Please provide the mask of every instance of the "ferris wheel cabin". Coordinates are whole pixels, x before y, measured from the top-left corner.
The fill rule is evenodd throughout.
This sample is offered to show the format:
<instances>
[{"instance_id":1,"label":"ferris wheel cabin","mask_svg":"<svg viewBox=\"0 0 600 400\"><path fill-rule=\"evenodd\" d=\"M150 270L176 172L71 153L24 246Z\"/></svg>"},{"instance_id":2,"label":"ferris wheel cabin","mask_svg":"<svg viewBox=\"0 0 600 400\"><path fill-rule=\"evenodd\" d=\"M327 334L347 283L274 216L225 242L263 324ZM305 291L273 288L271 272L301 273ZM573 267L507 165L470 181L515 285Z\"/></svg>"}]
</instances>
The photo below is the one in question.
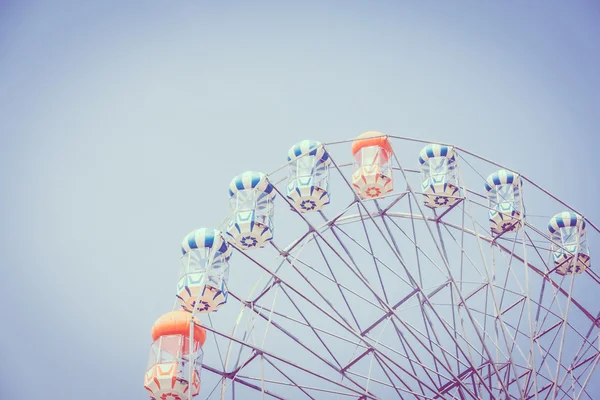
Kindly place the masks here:
<instances>
[{"instance_id":1,"label":"ferris wheel cabin","mask_svg":"<svg viewBox=\"0 0 600 400\"><path fill-rule=\"evenodd\" d=\"M304 140L294 145L288 152L289 174L289 179L287 189L287 198L293 203L295 208L300 212L312 212L322 210L325 205L329 204L330 200L329 193L329 168L330 160L329 155L321 143L313 140Z\"/></svg>"},{"instance_id":2,"label":"ferris wheel cabin","mask_svg":"<svg viewBox=\"0 0 600 400\"><path fill-rule=\"evenodd\" d=\"M275 191L265 174L259 172L247 171L235 177L229 186L230 204L233 214L226 232L231 238L235 244L244 249L260 248L273 238L273 220Z\"/></svg>"},{"instance_id":3,"label":"ferris wheel cabin","mask_svg":"<svg viewBox=\"0 0 600 400\"><path fill-rule=\"evenodd\" d=\"M461 200L461 194L458 182L458 174L456 162L456 154L453 147L436 144L429 144L422 149L419 156L419 160L422 177L421 189L424 195L424 205L430 208L438 208L449 207L455 204Z\"/></svg>"},{"instance_id":4,"label":"ferris wheel cabin","mask_svg":"<svg viewBox=\"0 0 600 400\"><path fill-rule=\"evenodd\" d=\"M181 260L181 270L180 279L177 284L177 297L183 309L190 312L195 308L197 312L203 313L216 311L227 302L228 293L227 286L229 271L228 261L232 253L232 249L217 230L202 228L192 232L185 237L181 246L182 255Z\"/></svg>"},{"instance_id":5,"label":"ferris wheel cabin","mask_svg":"<svg viewBox=\"0 0 600 400\"><path fill-rule=\"evenodd\" d=\"M573 274L580 274L590 267L591 262L588 244L586 234L586 225L584 219L578 214L571 212L562 212L554 216L550 221L548 225L548 230L551 234L553 255L554 264L556 268L556 272L562 275Z\"/></svg>"},{"instance_id":6,"label":"ferris wheel cabin","mask_svg":"<svg viewBox=\"0 0 600 400\"><path fill-rule=\"evenodd\" d=\"M393 191L393 182L391 162L392 149L388 138L381 133L373 131L369 131L360 135L352 144L352 154L354 158L354 171L352 177L352 185L355 192L360 199L368 199L377 198Z\"/></svg>"},{"instance_id":7,"label":"ferris wheel cabin","mask_svg":"<svg viewBox=\"0 0 600 400\"><path fill-rule=\"evenodd\" d=\"M524 208L522 204L521 189L523 183L521 178L518 174L502 169L491 174L487 179L485 184L489 205L489 214L490 228L493 235L500 235L506 232L513 232L518 231L523 224L524 212Z\"/></svg>"},{"instance_id":8,"label":"ferris wheel cabin","mask_svg":"<svg viewBox=\"0 0 600 400\"><path fill-rule=\"evenodd\" d=\"M196 323L193 324L193 331L192 346L190 346L191 314L184 311L173 311L162 316L157 320L152 328L152 337L153 343L150 350L149 365L144 380L144 386L152 399L161 400L181 400L188 399L190 389L194 398L200 393L200 377L203 353L202 347L206 339L206 330ZM194 363L191 369L193 376L190 380L190 363Z\"/></svg>"}]
</instances>

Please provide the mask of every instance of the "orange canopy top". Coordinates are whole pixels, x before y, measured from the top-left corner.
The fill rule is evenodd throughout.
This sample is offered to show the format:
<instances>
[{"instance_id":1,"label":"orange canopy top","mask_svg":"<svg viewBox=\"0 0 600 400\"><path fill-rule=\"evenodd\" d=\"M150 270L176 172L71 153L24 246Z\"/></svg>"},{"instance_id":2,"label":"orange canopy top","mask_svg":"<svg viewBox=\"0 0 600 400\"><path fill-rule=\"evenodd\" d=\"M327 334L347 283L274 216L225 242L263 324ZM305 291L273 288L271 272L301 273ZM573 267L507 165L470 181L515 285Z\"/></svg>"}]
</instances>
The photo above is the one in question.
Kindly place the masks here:
<instances>
[{"instance_id":1,"label":"orange canopy top","mask_svg":"<svg viewBox=\"0 0 600 400\"><path fill-rule=\"evenodd\" d=\"M182 310L176 310L162 315L154 324L152 328L152 338L155 342L160 336L181 335L188 337L190 333L191 314L189 312ZM197 323L194 326L194 341L199 343L202 347L206 339L206 330Z\"/></svg>"},{"instance_id":2,"label":"orange canopy top","mask_svg":"<svg viewBox=\"0 0 600 400\"><path fill-rule=\"evenodd\" d=\"M352 155L354 155L361 149L365 147L377 146L385 149L391 153L391 146L386 136L380 132L372 131L367 131L358 136L357 140L352 143Z\"/></svg>"}]
</instances>

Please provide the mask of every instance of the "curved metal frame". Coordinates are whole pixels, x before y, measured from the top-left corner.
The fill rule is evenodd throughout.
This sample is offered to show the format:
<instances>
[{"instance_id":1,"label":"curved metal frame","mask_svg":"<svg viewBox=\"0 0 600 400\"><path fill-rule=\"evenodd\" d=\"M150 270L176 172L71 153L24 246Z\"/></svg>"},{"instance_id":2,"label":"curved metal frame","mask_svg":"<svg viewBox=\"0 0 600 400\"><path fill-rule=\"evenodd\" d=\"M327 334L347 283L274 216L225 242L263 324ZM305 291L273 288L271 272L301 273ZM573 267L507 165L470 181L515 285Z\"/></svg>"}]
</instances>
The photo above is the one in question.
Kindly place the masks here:
<instances>
[{"instance_id":1,"label":"curved metal frame","mask_svg":"<svg viewBox=\"0 0 600 400\"><path fill-rule=\"evenodd\" d=\"M200 398L236 398L236 384L258 391L266 398L288 399L277 388L296 388L292 397L321 398L326 395L363 399L389 398L391 392L402 398L432 399L461 398L592 398L586 390L600 357L597 340L600 312L587 309L574 293L575 281L585 276L592 285L600 284L600 277L590 268L581 276L559 277L541 255L549 250L537 242L551 239L544 231L526 221L523 228L511 238L490 236L487 224L478 227L473 208L490 209L480 201L486 197L463 186L465 198L448 209L426 213L421 194L412 189L408 175L419 171L403 168L397 156L393 154L396 169L406 184L405 190L376 200L362 200L355 196L350 204L333 217L318 213L322 222L318 223L297 211L278 187L276 179L271 180L280 197L307 225L307 231L285 248L278 248L276 236L268 248L277 256L279 264L269 267L254 253L247 253L234 246L238 252L231 266L235 276L237 260L243 260L269 279L256 296L247 298L230 290L230 298L238 302L242 310L236 321L222 321L217 314L203 323L210 333L221 361L205 356L203 368L220 379L211 391L203 387ZM265 342L274 333L304 353L284 356ZM380 315L365 325L365 311L359 316L353 309L351 296L367 307L379 310ZM446 279L435 287L427 287L422 262ZM348 190L352 191L349 172L341 170L351 164L337 165L331 150L332 170L338 171ZM499 168L505 167L453 145L459 157L469 156ZM397 299L386 286L393 279L404 287L403 297ZM524 181L561 205L567 205L520 173ZM308 256L320 257L318 267L302 259L304 246L313 246ZM478 282L467 282L462 273L467 267L480 274ZM355 348L350 361L342 362L341 345ZM265 331L262 344L255 344L249 337L257 329ZM390 139L428 143L422 140L388 135ZM346 230L347 225L365 233L361 238ZM309 336L300 337L289 327L289 323ZM316 279L334 288L326 293ZM281 379L264 375L265 366ZM484 295L486 300L483 308L474 301ZM600 232L591 221L585 220L596 235ZM223 357L219 343L227 344L227 354ZM245 331L239 329L242 319L249 323ZM423 249L423 241L432 248L430 254ZM287 164L270 173L269 178L285 168ZM251 375L256 368L263 372L259 377ZM287 309L277 310L280 302L285 302ZM296 360L310 358L310 366ZM410 308L418 311L405 319ZM460 270L453 262L460 258ZM449 221L460 216L461 223ZM409 210L397 211L401 204ZM577 350L573 350L571 341L576 342ZM211 349L207 340L205 354ZM350 141L324 144L329 146ZM370 360L368 370L363 364Z\"/></svg>"}]
</instances>

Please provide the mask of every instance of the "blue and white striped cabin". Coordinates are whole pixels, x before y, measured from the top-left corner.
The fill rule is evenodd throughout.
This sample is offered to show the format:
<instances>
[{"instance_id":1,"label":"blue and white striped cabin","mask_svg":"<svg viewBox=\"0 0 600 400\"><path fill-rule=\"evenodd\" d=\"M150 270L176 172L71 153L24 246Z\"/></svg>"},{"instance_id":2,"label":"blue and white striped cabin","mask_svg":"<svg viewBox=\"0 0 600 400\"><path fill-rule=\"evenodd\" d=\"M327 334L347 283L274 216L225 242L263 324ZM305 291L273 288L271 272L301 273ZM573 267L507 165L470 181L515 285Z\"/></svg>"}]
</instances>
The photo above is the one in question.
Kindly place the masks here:
<instances>
[{"instance_id":1,"label":"blue and white striped cabin","mask_svg":"<svg viewBox=\"0 0 600 400\"><path fill-rule=\"evenodd\" d=\"M524 214L524 207L522 204L521 189L523 182L519 174L507 170L501 169L489 175L486 181L485 186L489 203L489 219L491 232L495 235L500 235L506 232L514 232L520 229L523 224Z\"/></svg>"},{"instance_id":2,"label":"blue and white striped cabin","mask_svg":"<svg viewBox=\"0 0 600 400\"><path fill-rule=\"evenodd\" d=\"M422 177L421 189L424 195L424 205L430 208L439 208L452 206L461 200L462 196L459 184L455 149L450 146L435 144L429 144L422 149L419 155L419 160Z\"/></svg>"},{"instance_id":3,"label":"blue and white striped cabin","mask_svg":"<svg viewBox=\"0 0 600 400\"><path fill-rule=\"evenodd\" d=\"M181 249L182 253L180 278L177 284L177 298L182 308L190 312L195 308L197 312L203 313L216 311L227 302L228 293L227 284L229 273L229 266L228 261L232 254L232 249L224 239L219 231L214 229L201 228L189 233L182 242Z\"/></svg>"},{"instance_id":4,"label":"blue and white striped cabin","mask_svg":"<svg viewBox=\"0 0 600 400\"><path fill-rule=\"evenodd\" d=\"M229 186L230 204L232 215L226 232L235 244L243 249L260 248L273 238L274 227L273 223L275 190L265 174L253 171L247 171L235 177Z\"/></svg>"},{"instance_id":5,"label":"blue and white striped cabin","mask_svg":"<svg viewBox=\"0 0 600 400\"><path fill-rule=\"evenodd\" d=\"M552 240L551 245L553 252L553 258L557 273L562 275L573 274L580 274L590 267L591 262L589 249L587 241L585 220L578 214L571 212L563 212L555 215L549 222L548 229Z\"/></svg>"},{"instance_id":6,"label":"blue and white striped cabin","mask_svg":"<svg viewBox=\"0 0 600 400\"><path fill-rule=\"evenodd\" d=\"M292 147L288 152L289 174L289 179L287 189L287 197L294 205L299 212L309 212L322 210L324 206L330 202L329 189L329 170L330 160L329 155L321 143L317 141L309 140L303 140Z\"/></svg>"}]
</instances>

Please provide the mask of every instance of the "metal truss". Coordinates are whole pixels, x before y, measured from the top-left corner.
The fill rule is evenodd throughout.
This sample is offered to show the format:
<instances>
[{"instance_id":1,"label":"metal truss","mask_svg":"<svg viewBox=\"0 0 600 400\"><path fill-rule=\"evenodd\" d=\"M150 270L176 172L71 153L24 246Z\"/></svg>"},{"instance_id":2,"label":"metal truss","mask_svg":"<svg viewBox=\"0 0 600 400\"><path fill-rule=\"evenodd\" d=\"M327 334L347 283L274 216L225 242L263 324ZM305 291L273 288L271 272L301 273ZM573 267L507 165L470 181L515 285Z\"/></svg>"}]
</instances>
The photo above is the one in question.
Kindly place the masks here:
<instances>
[{"instance_id":1,"label":"metal truss","mask_svg":"<svg viewBox=\"0 0 600 400\"><path fill-rule=\"evenodd\" d=\"M600 316L598 304L586 299L585 292L599 290L600 277L590 268L582 275L559 276L554 270L550 255L550 238L545 232L545 223L527 217L520 232L490 236L487 218L488 207L483 194L484 176L502 166L457 147L463 198L449 209L430 210L423 205L415 162L398 151L394 154L395 192L377 200L362 201L353 194L349 179L347 141L325 144L332 159L332 190L336 207L312 214L299 214L285 196L285 164L269 175L278 192L277 231L293 228L300 233L285 246L276 237L264 250L236 251L232 260L229 303L216 314L200 317L209 334L205 349L201 398L350 399L594 399L588 387L598 376L595 370L600 358L598 339ZM522 197L529 211L538 207L557 211L571 208L524 176L527 186ZM394 149L417 149L428 142L390 135ZM600 231L588 220L591 245L600 240Z\"/></svg>"}]
</instances>

